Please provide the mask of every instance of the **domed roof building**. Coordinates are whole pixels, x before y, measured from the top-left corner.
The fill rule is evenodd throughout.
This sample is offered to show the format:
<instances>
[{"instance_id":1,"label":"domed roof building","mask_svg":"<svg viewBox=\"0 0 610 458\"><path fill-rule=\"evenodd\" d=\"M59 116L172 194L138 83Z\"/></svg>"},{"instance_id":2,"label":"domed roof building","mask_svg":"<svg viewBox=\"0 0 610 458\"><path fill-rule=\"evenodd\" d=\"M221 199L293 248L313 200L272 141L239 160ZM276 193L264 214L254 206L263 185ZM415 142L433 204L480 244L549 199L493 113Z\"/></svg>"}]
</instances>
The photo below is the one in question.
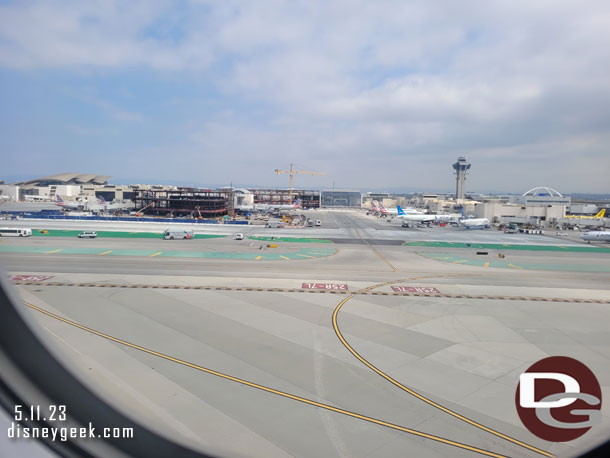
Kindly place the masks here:
<instances>
[{"instance_id":1,"label":"domed roof building","mask_svg":"<svg viewBox=\"0 0 610 458\"><path fill-rule=\"evenodd\" d=\"M568 206L571 204L571 198L563 196L560 192L550 187L544 186L539 186L531 189L515 199L515 203L526 205L545 205L562 204Z\"/></svg>"}]
</instances>

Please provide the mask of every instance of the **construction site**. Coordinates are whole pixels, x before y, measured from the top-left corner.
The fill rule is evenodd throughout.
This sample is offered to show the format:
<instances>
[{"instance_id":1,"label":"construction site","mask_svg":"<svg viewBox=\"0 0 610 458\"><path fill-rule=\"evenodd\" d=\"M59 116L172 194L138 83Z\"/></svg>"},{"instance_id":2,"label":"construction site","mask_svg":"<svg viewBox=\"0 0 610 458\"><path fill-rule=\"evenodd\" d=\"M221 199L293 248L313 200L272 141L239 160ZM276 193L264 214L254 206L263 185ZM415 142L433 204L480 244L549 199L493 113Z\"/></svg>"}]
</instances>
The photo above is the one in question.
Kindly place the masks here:
<instances>
[{"instance_id":1,"label":"construction site","mask_svg":"<svg viewBox=\"0 0 610 458\"><path fill-rule=\"evenodd\" d=\"M179 188L175 190L155 190L137 191L134 199L136 208L141 209L137 212L148 215L175 217L210 218L233 214L233 191L205 190L190 188Z\"/></svg>"}]
</instances>

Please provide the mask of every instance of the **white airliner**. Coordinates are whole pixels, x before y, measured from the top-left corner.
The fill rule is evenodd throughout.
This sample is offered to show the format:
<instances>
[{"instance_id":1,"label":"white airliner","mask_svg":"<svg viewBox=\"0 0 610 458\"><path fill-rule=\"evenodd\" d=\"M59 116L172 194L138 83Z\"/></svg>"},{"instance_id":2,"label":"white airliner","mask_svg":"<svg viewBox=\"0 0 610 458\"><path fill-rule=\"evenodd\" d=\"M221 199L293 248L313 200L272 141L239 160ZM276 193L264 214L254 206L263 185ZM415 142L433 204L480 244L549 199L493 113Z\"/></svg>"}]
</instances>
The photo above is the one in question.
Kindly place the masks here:
<instances>
[{"instance_id":1,"label":"white airliner","mask_svg":"<svg viewBox=\"0 0 610 458\"><path fill-rule=\"evenodd\" d=\"M412 215L424 215L424 213L413 208L409 208L403 209L399 206L395 208L391 208L387 209L380 203L378 203L378 210L381 214L386 215L393 215L391 216L400 215L405 215L403 214Z\"/></svg>"},{"instance_id":2,"label":"white airliner","mask_svg":"<svg viewBox=\"0 0 610 458\"><path fill-rule=\"evenodd\" d=\"M411 208L412 212L406 211L399 206L397 206L398 213L397 218L403 219L407 221L418 222L446 222L459 219L460 215L458 214L425 214L412 209Z\"/></svg>"},{"instance_id":3,"label":"white airliner","mask_svg":"<svg viewBox=\"0 0 610 458\"><path fill-rule=\"evenodd\" d=\"M460 223L467 229L486 229L491 227L490 221L486 218L473 218L469 219L459 219Z\"/></svg>"},{"instance_id":4,"label":"white airliner","mask_svg":"<svg viewBox=\"0 0 610 458\"><path fill-rule=\"evenodd\" d=\"M280 210L280 211L301 209L302 205L302 200L298 199L292 204L276 204L278 205L272 204L254 204L254 209L261 211L269 211Z\"/></svg>"},{"instance_id":5,"label":"white airliner","mask_svg":"<svg viewBox=\"0 0 610 458\"><path fill-rule=\"evenodd\" d=\"M403 219L407 221L418 222L431 222L436 220L436 215L432 215L420 213L408 213L403 210L400 206L397 206L397 218Z\"/></svg>"},{"instance_id":6,"label":"white airliner","mask_svg":"<svg viewBox=\"0 0 610 458\"><path fill-rule=\"evenodd\" d=\"M366 213L369 214L371 213L376 214L381 213L381 209L377 201L374 200L370 202L370 210Z\"/></svg>"},{"instance_id":7,"label":"white airliner","mask_svg":"<svg viewBox=\"0 0 610 458\"><path fill-rule=\"evenodd\" d=\"M66 202L58 193L56 196L57 201L56 204L57 205L65 209L72 210L84 209L85 206L83 202L74 201L70 201Z\"/></svg>"},{"instance_id":8,"label":"white airliner","mask_svg":"<svg viewBox=\"0 0 610 458\"><path fill-rule=\"evenodd\" d=\"M591 243L591 241L599 241L599 242L603 241L610 242L610 231L590 231L580 235L581 238L589 243Z\"/></svg>"},{"instance_id":9,"label":"white airliner","mask_svg":"<svg viewBox=\"0 0 610 458\"><path fill-rule=\"evenodd\" d=\"M25 195L24 198L26 202L46 202L51 201L51 198L46 196L32 195Z\"/></svg>"},{"instance_id":10,"label":"white airliner","mask_svg":"<svg viewBox=\"0 0 610 458\"><path fill-rule=\"evenodd\" d=\"M121 210L134 207L130 203L120 202L114 203L116 202L110 203L106 202L103 196L99 197L97 203L86 201L65 201L58 193L56 204L61 207L67 210L93 211L110 210Z\"/></svg>"}]
</instances>

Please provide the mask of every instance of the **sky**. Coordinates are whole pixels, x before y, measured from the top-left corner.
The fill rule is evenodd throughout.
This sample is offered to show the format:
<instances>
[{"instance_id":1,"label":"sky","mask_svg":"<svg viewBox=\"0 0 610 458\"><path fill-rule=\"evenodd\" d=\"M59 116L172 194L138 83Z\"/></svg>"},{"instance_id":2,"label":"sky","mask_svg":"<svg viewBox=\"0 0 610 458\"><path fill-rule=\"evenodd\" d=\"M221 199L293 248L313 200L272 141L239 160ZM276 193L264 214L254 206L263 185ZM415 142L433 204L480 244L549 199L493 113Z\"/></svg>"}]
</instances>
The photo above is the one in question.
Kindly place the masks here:
<instances>
[{"instance_id":1,"label":"sky","mask_svg":"<svg viewBox=\"0 0 610 458\"><path fill-rule=\"evenodd\" d=\"M69 172L111 175L113 183L167 183L202 186L238 185L288 187L288 175L273 172L294 165L299 170L323 172L327 175L296 175L295 187L325 189L450 191L456 186L451 164L464 155L472 164L466 187L471 192L524 192L536 186L550 186L562 192L610 193L610 1L517 0L440 0L434 1L378 0L136 1L12 1L0 0L0 180L13 180Z\"/></svg>"}]
</instances>

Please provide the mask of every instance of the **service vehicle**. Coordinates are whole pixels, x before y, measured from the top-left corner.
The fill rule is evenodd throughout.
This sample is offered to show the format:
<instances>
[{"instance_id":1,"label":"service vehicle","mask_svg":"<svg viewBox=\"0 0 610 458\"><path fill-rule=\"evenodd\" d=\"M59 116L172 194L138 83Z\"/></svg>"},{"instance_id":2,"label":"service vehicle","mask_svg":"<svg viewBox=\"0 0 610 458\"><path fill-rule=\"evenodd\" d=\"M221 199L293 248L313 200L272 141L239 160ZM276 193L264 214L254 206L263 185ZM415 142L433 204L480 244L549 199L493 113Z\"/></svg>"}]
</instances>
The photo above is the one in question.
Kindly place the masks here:
<instances>
[{"instance_id":1,"label":"service vehicle","mask_svg":"<svg viewBox=\"0 0 610 458\"><path fill-rule=\"evenodd\" d=\"M238 234L235 234L234 239L235 240L244 240L244 234L240 233L236 233Z\"/></svg>"},{"instance_id":2,"label":"service vehicle","mask_svg":"<svg viewBox=\"0 0 610 458\"><path fill-rule=\"evenodd\" d=\"M194 239L195 235L193 230L167 229L163 234L163 238L166 240L183 239Z\"/></svg>"},{"instance_id":3,"label":"service vehicle","mask_svg":"<svg viewBox=\"0 0 610 458\"><path fill-rule=\"evenodd\" d=\"M84 231L80 233L79 232L78 238L96 238L97 236L97 232L93 231Z\"/></svg>"},{"instance_id":4,"label":"service vehicle","mask_svg":"<svg viewBox=\"0 0 610 458\"><path fill-rule=\"evenodd\" d=\"M315 222L315 226L321 226L321 224L322 224L320 220L318 220Z\"/></svg>"},{"instance_id":5,"label":"service vehicle","mask_svg":"<svg viewBox=\"0 0 610 458\"><path fill-rule=\"evenodd\" d=\"M13 236L16 237L24 237L31 236L32 232L30 228L0 228L0 236L5 237Z\"/></svg>"}]
</instances>

